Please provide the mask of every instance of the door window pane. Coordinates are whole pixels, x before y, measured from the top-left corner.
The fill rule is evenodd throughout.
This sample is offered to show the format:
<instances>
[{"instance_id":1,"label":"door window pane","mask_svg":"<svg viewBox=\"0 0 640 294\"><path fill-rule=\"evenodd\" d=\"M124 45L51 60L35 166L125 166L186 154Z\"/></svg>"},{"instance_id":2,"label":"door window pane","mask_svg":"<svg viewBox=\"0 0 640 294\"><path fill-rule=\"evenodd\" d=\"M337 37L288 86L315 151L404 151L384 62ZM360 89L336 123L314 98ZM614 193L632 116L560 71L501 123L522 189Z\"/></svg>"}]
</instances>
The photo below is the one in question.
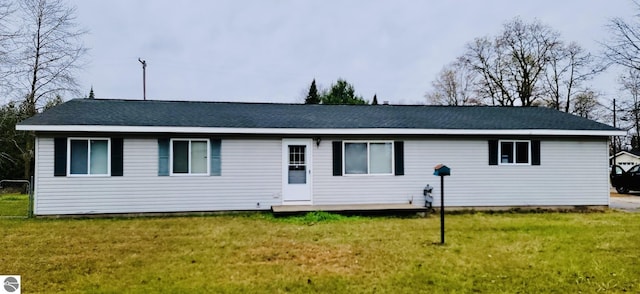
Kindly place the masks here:
<instances>
[{"instance_id":1,"label":"door window pane","mask_svg":"<svg viewBox=\"0 0 640 294\"><path fill-rule=\"evenodd\" d=\"M345 174L367 174L367 143L345 143Z\"/></svg>"},{"instance_id":2,"label":"door window pane","mask_svg":"<svg viewBox=\"0 0 640 294\"><path fill-rule=\"evenodd\" d=\"M207 173L207 141L191 141L191 173Z\"/></svg>"},{"instance_id":3,"label":"door window pane","mask_svg":"<svg viewBox=\"0 0 640 294\"><path fill-rule=\"evenodd\" d=\"M289 164L295 165L304 164L305 164L305 156L306 146L296 146L292 145L290 146L289 147Z\"/></svg>"},{"instance_id":4,"label":"door window pane","mask_svg":"<svg viewBox=\"0 0 640 294\"><path fill-rule=\"evenodd\" d=\"M370 149L370 174L392 174L392 147L391 143L372 143L369 145Z\"/></svg>"},{"instance_id":5,"label":"door window pane","mask_svg":"<svg viewBox=\"0 0 640 294\"><path fill-rule=\"evenodd\" d=\"M306 168L304 165L300 166L294 166L290 165L288 171L288 183L291 184L306 184Z\"/></svg>"},{"instance_id":6,"label":"door window pane","mask_svg":"<svg viewBox=\"0 0 640 294\"><path fill-rule=\"evenodd\" d=\"M189 141L173 141L173 173L189 173Z\"/></svg>"},{"instance_id":7,"label":"door window pane","mask_svg":"<svg viewBox=\"0 0 640 294\"><path fill-rule=\"evenodd\" d=\"M71 150L70 151L71 155L70 162L70 174L88 174L88 140L70 140L70 146Z\"/></svg>"},{"instance_id":8,"label":"door window pane","mask_svg":"<svg viewBox=\"0 0 640 294\"><path fill-rule=\"evenodd\" d=\"M291 145L289 148L289 154L288 177L288 184L306 184L306 176L307 172L306 168L305 159L306 146Z\"/></svg>"},{"instance_id":9,"label":"door window pane","mask_svg":"<svg viewBox=\"0 0 640 294\"><path fill-rule=\"evenodd\" d=\"M90 174L108 174L108 140L90 140Z\"/></svg>"}]
</instances>

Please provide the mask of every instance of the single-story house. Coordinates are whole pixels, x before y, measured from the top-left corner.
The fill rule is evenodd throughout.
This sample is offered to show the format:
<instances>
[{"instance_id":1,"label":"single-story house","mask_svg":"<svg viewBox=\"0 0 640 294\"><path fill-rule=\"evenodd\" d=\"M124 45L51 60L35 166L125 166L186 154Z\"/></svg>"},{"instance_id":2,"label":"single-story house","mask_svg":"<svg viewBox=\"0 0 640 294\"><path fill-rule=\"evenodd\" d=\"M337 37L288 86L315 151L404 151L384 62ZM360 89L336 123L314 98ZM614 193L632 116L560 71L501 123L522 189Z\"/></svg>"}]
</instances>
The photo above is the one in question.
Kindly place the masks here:
<instances>
[{"instance_id":1,"label":"single-story house","mask_svg":"<svg viewBox=\"0 0 640 294\"><path fill-rule=\"evenodd\" d=\"M621 166L626 172L632 167L636 165L640 164L640 150L636 149L626 151L621 151L615 154L615 159L613 155L609 157L611 166L616 165Z\"/></svg>"},{"instance_id":2,"label":"single-story house","mask_svg":"<svg viewBox=\"0 0 640 294\"><path fill-rule=\"evenodd\" d=\"M434 206L439 206L440 179L433 174L433 167L441 163L451 168L451 176L446 178L446 205L459 207L532 206L607 206L609 202L608 161L609 137L625 133L611 126L547 108L531 107L364 105L323 105L91 99L74 99L19 123L16 129L36 132L34 213L38 215L220 211L231 210L265 210L282 205L401 204L424 205L423 188L428 184L435 188Z\"/></svg>"}]
</instances>

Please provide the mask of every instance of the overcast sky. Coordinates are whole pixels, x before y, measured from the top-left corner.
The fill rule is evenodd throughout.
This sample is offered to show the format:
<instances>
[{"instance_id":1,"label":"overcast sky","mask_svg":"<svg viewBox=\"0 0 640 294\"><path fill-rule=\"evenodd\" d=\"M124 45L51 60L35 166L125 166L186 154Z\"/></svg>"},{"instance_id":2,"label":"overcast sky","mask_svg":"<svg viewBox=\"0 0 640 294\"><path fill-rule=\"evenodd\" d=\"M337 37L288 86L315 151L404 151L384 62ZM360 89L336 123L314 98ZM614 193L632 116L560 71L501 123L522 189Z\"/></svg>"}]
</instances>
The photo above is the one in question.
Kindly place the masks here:
<instances>
[{"instance_id":1,"label":"overcast sky","mask_svg":"<svg viewBox=\"0 0 640 294\"><path fill-rule=\"evenodd\" d=\"M560 32L563 40L577 42L591 52L598 53L600 49L598 42L606 38L607 32L605 25L610 18L618 16L629 19L636 13L632 0L548 0L526 1L499 0L419 1L305 1L301 0L211 1L134 1L130 0L86 1L70 1L77 6L78 23L90 33L83 39L90 50L87 59L89 64L81 74L80 83L87 93L92 85L98 98L142 99L142 68L137 59L141 56L147 63L147 98L162 100L254 101L267 102L301 102L314 78L321 87L327 88L340 77L353 84L357 93L369 101L375 93L380 101L409 104L424 103L424 95L439 71L463 52L464 45L476 37L497 34L505 22L519 16L527 22L536 18ZM592 84L607 97L616 95L618 86L614 83L615 69Z\"/></svg>"}]
</instances>

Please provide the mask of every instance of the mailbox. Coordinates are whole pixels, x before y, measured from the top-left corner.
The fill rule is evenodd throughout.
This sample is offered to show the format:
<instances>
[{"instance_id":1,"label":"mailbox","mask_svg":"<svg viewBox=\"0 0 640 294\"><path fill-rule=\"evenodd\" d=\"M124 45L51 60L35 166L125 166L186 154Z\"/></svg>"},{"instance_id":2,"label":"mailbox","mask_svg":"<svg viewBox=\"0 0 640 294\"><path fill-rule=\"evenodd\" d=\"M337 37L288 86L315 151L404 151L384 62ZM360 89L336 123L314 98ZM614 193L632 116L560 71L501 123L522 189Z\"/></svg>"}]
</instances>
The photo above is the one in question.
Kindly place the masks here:
<instances>
[{"instance_id":1,"label":"mailbox","mask_svg":"<svg viewBox=\"0 0 640 294\"><path fill-rule=\"evenodd\" d=\"M433 175L436 176L450 176L450 168L442 164L438 164L438 165L434 167L434 171Z\"/></svg>"},{"instance_id":2,"label":"mailbox","mask_svg":"<svg viewBox=\"0 0 640 294\"><path fill-rule=\"evenodd\" d=\"M441 231L441 244L445 244L445 218L444 211L445 207L444 202L444 176L450 176L450 168L442 164L439 164L434 167L434 171L433 176L440 176L441 199L440 204Z\"/></svg>"}]
</instances>

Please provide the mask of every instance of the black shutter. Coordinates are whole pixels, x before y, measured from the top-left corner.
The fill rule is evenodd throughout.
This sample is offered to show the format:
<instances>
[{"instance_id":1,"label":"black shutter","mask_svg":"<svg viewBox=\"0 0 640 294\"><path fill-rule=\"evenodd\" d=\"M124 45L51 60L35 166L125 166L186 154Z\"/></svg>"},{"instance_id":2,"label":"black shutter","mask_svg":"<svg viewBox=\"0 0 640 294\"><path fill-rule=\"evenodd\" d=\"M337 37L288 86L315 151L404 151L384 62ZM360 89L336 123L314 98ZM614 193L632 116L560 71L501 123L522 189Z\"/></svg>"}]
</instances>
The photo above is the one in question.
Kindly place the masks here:
<instances>
[{"instance_id":1,"label":"black shutter","mask_svg":"<svg viewBox=\"0 0 640 294\"><path fill-rule=\"evenodd\" d=\"M67 138L64 137L60 138L54 138L54 176L66 176L67 152Z\"/></svg>"},{"instance_id":2,"label":"black shutter","mask_svg":"<svg viewBox=\"0 0 640 294\"><path fill-rule=\"evenodd\" d=\"M498 165L498 140L490 140L488 141L489 159L489 165Z\"/></svg>"},{"instance_id":3,"label":"black shutter","mask_svg":"<svg viewBox=\"0 0 640 294\"><path fill-rule=\"evenodd\" d=\"M123 176L123 138L111 138L111 176Z\"/></svg>"},{"instance_id":4,"label":"black shutter","mask_svg":"<svg viewBox=\"0 0 640 294\"><path fill-rule=\"evenodd\" d=\"M394 151L395 171L395 175L397 176L404 175L404 142L402 141L395 141L394 144Z\"/></svg>"},{"instance_id":5,"label":"black shutter","mask_svg":"<svg viewBox=\"0 0 640 294\"><path fill-rule=\"evenodd\" d=\"M532 161L532 165L540 165L540 140L532 140L531 143L531 153L532 151L531 157Z\"/></svg>"},{"instance_id":6,"label":"black shutter","mask_svg":"<svg viewBox=\"0 0 640 294\"><path fill-rule=\"evenodd\" d=\"M336 176L341 176L342 174L342 141L334 141L332 142L333 152L333 175Z\"/></svg>"}]
</instances>

